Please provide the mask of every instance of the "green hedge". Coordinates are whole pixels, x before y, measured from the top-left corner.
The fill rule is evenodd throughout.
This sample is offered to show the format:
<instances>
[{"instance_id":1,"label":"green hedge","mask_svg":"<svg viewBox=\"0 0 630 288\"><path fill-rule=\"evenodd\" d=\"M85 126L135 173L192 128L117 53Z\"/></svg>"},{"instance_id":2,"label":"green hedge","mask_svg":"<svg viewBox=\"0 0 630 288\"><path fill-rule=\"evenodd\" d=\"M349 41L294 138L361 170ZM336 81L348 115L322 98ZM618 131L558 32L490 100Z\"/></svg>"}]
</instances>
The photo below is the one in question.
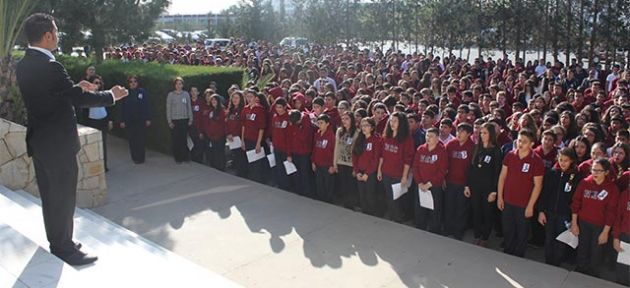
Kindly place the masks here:
<instances>
[{"instance_id":1,"label":"green hedge","mask_svg":"<svg viewBox=\"0 0 630 288\"><path fill-rule=\"evenodd\" d=\"M183 77L186 91L190 86L196 86L201 92L208 87L210 81L216 81L218 89L217 93L227 95L227 89L233 84L241 84L244 74L242 69L222 67L189 66L181 65L164 65L156 63L140 63L136 62L124 63L117 61L106 61L96 67L97 74L102 76L107 88L118 84L127 87L127 76L132 75L139 75L141 87L147 91L152 117L152 126L147 134L147 147L164 153L171 154L171 138L165 115L166 111L165 103L168 92L173 90L172 80L178 76ZM85 69L90 65L90 61L85 58L62 57L58 60L63 63L73 79L77 81L83 77ZM119 122L120 114L117 105L113 109L115 122ZM124 132L117 128L112 133L124 137Z\"/></svg>"}]
</instances>

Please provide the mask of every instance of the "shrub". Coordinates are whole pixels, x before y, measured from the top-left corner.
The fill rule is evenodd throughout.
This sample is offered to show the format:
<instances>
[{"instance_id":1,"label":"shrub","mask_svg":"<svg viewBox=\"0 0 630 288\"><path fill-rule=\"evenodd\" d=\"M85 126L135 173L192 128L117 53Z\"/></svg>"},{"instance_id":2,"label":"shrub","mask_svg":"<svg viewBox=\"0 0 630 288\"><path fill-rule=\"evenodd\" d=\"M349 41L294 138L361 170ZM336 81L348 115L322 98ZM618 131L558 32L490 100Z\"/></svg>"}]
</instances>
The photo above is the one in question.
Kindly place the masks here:
<instances>
[{"instance_id":1,"label":"shrub","mask_svg":"<svg viewBox=\"0 0 630 288\"><path fill-rule=\"evenodd\" d=\"M140 86L147 91L152 117L152 125L147 134L147 147L164 153L171 154L171 140L170 131L166 119L166 98L168 93L174 89L172 83L175 77L181 76L184 80L186 91L192 86L197 86L201 93L208 87L210 80L217 83L218 94L226 95L229 87L233 84L241 84L244 70L238 68L178 65L164 65L156 63L145 63L135 62L123 63L119 61L106 61L96 67L97 74L103 76L106 88L116 85L121 85L127 87L127 76L136 75L140 78ZM84 75L84 71L91 64L87 58L68 57L58 58L65 66L74 81L79 81ZM112 109L115 123L120 122L120 113L118 105ZM114 134L125 137L121 129L115 128Z\"/></svg>"}]
</instances>

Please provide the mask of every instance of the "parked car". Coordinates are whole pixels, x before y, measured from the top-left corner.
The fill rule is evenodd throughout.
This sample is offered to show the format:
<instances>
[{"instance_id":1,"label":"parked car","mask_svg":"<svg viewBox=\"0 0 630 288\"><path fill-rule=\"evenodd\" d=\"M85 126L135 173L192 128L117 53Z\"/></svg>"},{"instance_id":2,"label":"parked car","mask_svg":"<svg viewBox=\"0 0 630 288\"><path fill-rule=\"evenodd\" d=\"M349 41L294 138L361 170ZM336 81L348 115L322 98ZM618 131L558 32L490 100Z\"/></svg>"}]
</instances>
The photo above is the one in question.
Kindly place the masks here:
<instances>
[{"instance_id":1,"label":"parked car","mask_svg":"<svg viewBox=\"0 0 630 288\"><path fill-rule=\"evenodd\" d=\"M206 39L204 42L206 49L210 48L217 47L223 50L233 42L229 39L225 38L212 38L210 39Z\"/></svg>"},{"instance_id":2,"label":"parked car","mask_svg":"<svg viewBox=\"0 0 630 288\"><path fill-rule=\"evenodd\" d=\"M308 44L308 40L307 38L295 37L287 37L283 39L282 40L280 43L281 46L298 47L302 47L307 45Z\"/></svg>"}]
</instances>

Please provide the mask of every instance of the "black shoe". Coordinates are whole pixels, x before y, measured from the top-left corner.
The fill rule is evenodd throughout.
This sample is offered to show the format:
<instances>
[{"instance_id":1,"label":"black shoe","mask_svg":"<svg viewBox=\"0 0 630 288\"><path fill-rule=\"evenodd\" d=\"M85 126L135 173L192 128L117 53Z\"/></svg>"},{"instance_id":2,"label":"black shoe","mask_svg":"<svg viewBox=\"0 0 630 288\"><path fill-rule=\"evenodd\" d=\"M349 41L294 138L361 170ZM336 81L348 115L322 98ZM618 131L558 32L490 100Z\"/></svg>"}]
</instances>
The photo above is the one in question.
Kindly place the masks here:
<instances>
[{"instance_id":1,"label":"black shoe","mask_svg":"<svg viewBox=\"0 0 630 288\"><path fill-rule=\"evenodd\" d=\"M58 255L56 253L55 255L68 264L72 266L80 266L87 265L93 263L98 260L98 257L89 255L77 249L74 252L66 253Z\"/></svg>"}]
</instances>

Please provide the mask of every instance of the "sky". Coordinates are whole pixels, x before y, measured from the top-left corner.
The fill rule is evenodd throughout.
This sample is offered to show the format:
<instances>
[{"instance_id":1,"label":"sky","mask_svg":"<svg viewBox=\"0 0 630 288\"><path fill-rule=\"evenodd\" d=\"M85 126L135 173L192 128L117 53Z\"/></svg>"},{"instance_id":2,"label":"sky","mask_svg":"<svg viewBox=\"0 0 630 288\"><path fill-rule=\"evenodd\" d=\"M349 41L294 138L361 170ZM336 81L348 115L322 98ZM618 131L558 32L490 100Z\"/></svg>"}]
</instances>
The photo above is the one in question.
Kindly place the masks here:
<instances>
[{"instance_id":1,"label":"sky","mask_svg":"<svg viewBox=\"0 0 630 288\"><path fill-rule=\"evenodd\" d=\"M234 4L238 4L238 0L171 0L171 4L167 10L167 14L205 14L209 12L217 13L229 7Z\"/></svg>"}]
</instances>

